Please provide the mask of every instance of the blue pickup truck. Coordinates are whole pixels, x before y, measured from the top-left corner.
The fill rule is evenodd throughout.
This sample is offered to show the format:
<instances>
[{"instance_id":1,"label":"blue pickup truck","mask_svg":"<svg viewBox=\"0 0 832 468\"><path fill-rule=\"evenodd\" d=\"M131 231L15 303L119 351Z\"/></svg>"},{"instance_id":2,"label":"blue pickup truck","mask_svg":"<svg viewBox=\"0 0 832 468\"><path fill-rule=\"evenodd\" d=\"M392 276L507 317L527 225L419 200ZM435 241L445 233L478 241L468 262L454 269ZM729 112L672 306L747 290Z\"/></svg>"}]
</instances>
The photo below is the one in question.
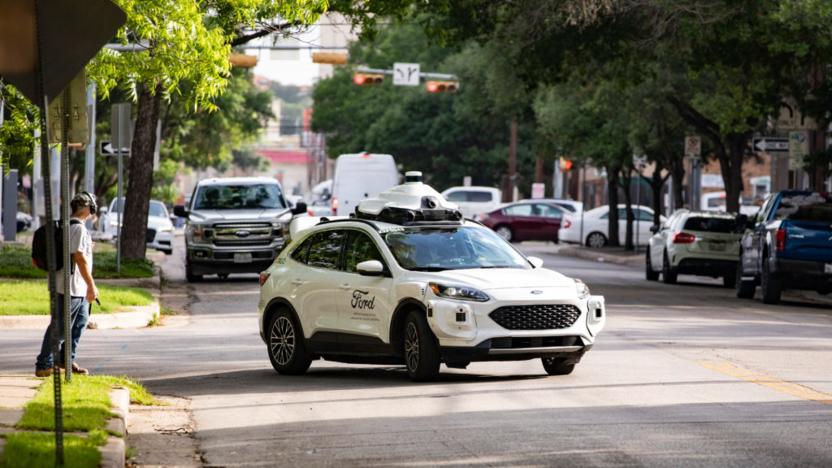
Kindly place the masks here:
<instances>
[{"instance_id":1,"label":"blue pickup truck","mask_svg":"<svg viewBox=\"0 0 832 468\"><path fill-rule=\"evenodd\" d=\"M736 284L736 295L741 298L753 298L757 284L761 287L763 302L769 304L779 303L782 291L788 289L814 290L824 295L832 292L832 194L802 191L782 191L769 196L756 216L750 220L741 241Z\"/></svg>"}]
</instances>

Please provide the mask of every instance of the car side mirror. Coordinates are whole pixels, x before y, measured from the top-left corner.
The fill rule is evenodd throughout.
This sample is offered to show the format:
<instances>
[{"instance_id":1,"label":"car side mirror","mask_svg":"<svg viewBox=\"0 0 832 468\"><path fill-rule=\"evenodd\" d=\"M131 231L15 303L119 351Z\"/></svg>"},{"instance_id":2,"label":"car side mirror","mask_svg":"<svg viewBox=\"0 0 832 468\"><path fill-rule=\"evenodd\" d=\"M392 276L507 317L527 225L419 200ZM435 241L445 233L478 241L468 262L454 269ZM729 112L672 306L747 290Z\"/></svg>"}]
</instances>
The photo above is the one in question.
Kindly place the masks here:
<instances>
[{"instance_id":1,"label":"car side mirror","mask_svg":"<svg viewBox=\"0 0 832 468\"><path fill-rule=\"evenodd\" d=\"M292 209L292 211L291 211L293 215L298 215L307 213L307 204L302 201L298 201Z\"/></svg>"},{"instance_id":2,"label":"car side mirror","mask_svg":"<svg viewBox=\"0 0 832 468\"><path fill-rule=\"evenodd\" d=\"M384 271L384 266L380 261L376 260L369 260L358 263L355 267L358 273L364 276L379 276L383 275Z\"/></svg>"},{"instance_id":3,"label":"car side mirror","mask_svg":"<svg viewBox=\"0 0 832 468\"><path fill-rule=\"evenodd\" d=\"M654 234L660 231L661 230L661 226L659 225L655 225L655 224L650 227L650 232Z\"/></svg>"},{"instance_id":4,"label":"car side mirror","mask_svg":"<svg viewBox=\"0 0 832 468\"><path fill-rule=\"evenodd\" d=\"M533 256L529 256L531 257L527 257L528 260L532 265L535 269L540 268L542 267L544 262L541 258Z\"/></svg>"},{"instance_id":5,"label":"car side mirror","mask_svg":"<svg viewBox=\"0 0 832 468\"><path fill-rule=\"evenodd\" d=\"M175 205L173 210L176 217L186 218L190 215L189 214L188 210L186 210L184 205Z\"/></svg>"}]
</instances>

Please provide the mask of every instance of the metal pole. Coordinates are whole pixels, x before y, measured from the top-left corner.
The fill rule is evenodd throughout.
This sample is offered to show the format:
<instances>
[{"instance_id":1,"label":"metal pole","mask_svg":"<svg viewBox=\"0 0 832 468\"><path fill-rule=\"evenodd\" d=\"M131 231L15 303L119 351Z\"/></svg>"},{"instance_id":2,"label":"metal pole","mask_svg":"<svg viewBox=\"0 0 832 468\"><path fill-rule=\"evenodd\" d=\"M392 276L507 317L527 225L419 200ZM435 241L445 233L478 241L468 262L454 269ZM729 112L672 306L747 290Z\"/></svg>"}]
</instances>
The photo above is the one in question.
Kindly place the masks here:
<instances>
[{"instance_id":1,"label":"metal pole","mask_svg":"<svg viewBox=\"0 0 832 468\"><path fill-rule=\"evenodd\" d=\"M2 128L4 120L4 108L5 102L2 96L3 86L2 82L0 82L0 128ZM2 147L0 147L0 194L4 193L3 192L3 176L4 172L3 167L3 158ZM4 228L0 232L0 242L4 241L4 233L3 235ZM2 217L2 202L0 202L0 217ZM3 197L0 195L0 199Z\"/></svg>"},{"instance_id":2,"label":"metal pole","mask_svg":"<svg viewBox=\"0 0 832 468\"><path fill-rule=\"evenodd\" d=\"M62 196L61 215L63 254L63 283L64 287L63 296L64 340L64 361L66 378L67 382L71 382L72 376L72 361L71 357L72 349L72 328L70 303L71 299L71 284L70 219L70 200L69 173L70 169L68 140L71 98L71 86L67 86L62 94L61 119L61 162L60 179Z\"/></svg>"},{"instance_id":3,"label":"metal pole","mask_svg":"<svg viewBox=\"0 0 832 468\"><path fill-rule=\"evenodd\" d=\"M85 161L84 190L90 193L94 193L95 162L96 140L96 132L95 128L96 116L96 82L91 82L87 88L87 102L90 134L89 137L89 143L86 148Z\"/></svg>"},{"instance_id":4,"label":"metal pole","mask_svg":"<svg viewBox=\"0 0 832 468\"><path fill-rule=\"evenodd\" d=\"M116 206L118 210L117 215L117 234L116 245L117 249L116 254L116 260L117 272L120 273L121 259L121 244L122 214L125 204L123 198L123 185L122 181L123 177L122 140L121 132L119 132L117 144L117 198Z\"/></svg>"},{"instance_id":5,"label":"metal pole","mask_svg":"<svg viewBox=\"0 0 832 468\"><path fill-rule=\"evenodd\" d=\"M639 250L640 230L639 232L640 224L640 216L641 212L640 207L640 184L641 170L640 165L637 167L636 190L636 205L637 209L636 224L636 232L635 253L638 254Z\"/></svg>"}]
</instances>

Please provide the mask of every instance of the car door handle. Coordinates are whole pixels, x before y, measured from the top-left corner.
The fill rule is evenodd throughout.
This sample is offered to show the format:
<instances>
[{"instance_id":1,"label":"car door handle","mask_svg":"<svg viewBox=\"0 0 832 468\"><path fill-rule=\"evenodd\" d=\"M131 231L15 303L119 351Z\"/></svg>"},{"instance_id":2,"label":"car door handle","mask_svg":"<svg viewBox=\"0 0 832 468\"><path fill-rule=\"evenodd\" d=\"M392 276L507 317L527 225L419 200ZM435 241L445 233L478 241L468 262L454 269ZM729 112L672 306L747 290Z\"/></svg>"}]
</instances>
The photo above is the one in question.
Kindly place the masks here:
<instances>
[{"instance_id":1,"label":"car door handle","mask_svg":"<svg viewBox=\"0 0 832 468\"><path fill-rule=\"evenodd\" d=\"M295 279L290 282L294 285L299 285L297 286L303 285L307 282L306 281L299 279Z\"/></svg>"},{"instance_id":2,"label":"car door handle","mask_svg":"<svg viewBox=\"0 0 832 468\"><path fill-rule=\"evenodd\" d=\"M340 289L344 289L346 290L351 289L351 285L348 283L344 283L339 286Z\"/></svg>"}]
</instances>

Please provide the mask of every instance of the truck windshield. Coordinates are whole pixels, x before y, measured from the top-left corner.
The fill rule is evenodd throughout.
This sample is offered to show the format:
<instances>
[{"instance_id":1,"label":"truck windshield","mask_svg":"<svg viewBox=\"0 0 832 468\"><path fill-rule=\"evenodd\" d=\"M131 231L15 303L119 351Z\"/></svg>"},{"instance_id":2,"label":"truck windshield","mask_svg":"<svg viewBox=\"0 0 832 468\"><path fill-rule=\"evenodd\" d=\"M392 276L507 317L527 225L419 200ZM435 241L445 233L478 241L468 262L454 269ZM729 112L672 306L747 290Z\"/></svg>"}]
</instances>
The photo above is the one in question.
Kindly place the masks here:
<instances>
[{"instance_id":1,"label":"truck windshield","mask_svg":"<svg viewBox=\"0 0 832 468\"><path fill-rule=\"evenodd\" d=\"M388 233L383 237L401 267L409 270L422 271L438 271L458 269L491 268L505 268L530 269L531 267L524 257L515 250L501 238L488 229L470 226L447 228L428 227L406 228Z\"/></svg>"},{"instance_id":2,"label":"truck windshield","mask_svg":"<svg viewBox=\"0 0 832 468\"><path fill-rule=\"evenodd\" d=\"M807 195L784 197L777 211L777 218L798 221L812 221L817 222L832 223L832 197L814 192L813 194Z\"/></svg>"},{"instance_id":3,"label":"truck windshield","mask_svg":"<svg viewBox=\"0 0 832 468\"><path fill-rule=\"evenodd\" d=\"M214 185L201 187L197 193L193 209L198 210L269 209L277 209L286 208L279 186L274 184L247 184L245 185Z\"/></svg>"}]
</instances>

